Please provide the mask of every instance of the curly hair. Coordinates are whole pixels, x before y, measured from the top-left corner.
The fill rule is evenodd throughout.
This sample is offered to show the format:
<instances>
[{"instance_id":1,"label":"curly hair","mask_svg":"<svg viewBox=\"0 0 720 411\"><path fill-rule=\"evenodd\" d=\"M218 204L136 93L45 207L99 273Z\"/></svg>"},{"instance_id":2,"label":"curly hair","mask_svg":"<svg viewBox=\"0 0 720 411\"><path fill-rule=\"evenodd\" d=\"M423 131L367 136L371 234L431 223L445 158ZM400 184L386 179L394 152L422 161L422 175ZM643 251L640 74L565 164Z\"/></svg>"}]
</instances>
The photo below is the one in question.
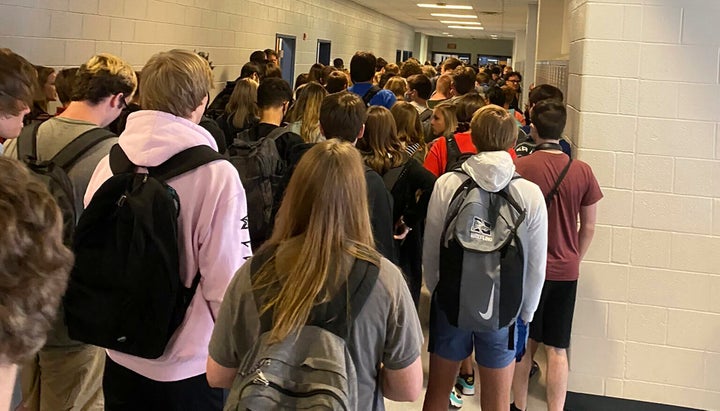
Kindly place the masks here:
<instances>
[{"instance_id":1,"label":"curly hair","mask_svg":"<svg viewBox=\"0 0 720 411\"><path fill-rule=\"evenodd\" d=\"M26 168L18 161L0 157L0 255L0 363L18 363L35 354L45 343L46 335L56 315L59 304L67 286L67 278L73 262L73 255L62 243L62 216L53 198L43 184L34 178Z\"/></svg>"}]
</instances>

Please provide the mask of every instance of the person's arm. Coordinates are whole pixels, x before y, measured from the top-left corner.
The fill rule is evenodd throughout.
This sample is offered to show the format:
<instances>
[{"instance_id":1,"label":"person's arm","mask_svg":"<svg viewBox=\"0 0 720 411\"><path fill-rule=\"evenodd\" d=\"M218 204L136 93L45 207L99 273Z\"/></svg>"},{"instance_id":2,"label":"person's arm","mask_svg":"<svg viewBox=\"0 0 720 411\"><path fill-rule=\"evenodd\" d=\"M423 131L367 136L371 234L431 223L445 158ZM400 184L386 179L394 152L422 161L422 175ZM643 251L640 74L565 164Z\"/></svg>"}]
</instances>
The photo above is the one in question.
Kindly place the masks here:
<instances>
[{"instance_id":1,"label":"person's arm","mask_svg":"<svg viewBox=\"0 0 720 411\"><path fill-rule=\"evenodd\" d=\"M579 250L581 261L588 250L594 235L597 212L597 203L593 204L588 206L582 206L579 213L580 219L580 227L578 231L579 245Z\"/></svg>"},{"instance_id":2,"label":"person's arm","mask_svg":"<svg viewBox=\"0 0 720 411\"><path fill-rule=\"evenodd\" d=\"M444 227L447 210L451 199L449 198L443 198L443 185L447 184L448 177L444 176L436 182L428 204L423 243L423 277L427 287L431 294L439 280L439 259L442 231ZM452 196L451 192L448 196Z\"/></svg>"},{"instance_id":3,"label":"person's arm","mask_svg":"<svg viewBox=\"0 0 720 411\"><path fill-rule=\"evenodd\" d=\"M226 368L214 361L212 357L208 356L207 365L207 380L210 386L216 388L231 388L233 382L238 372L238 368Z\"/></svg>"},{"instance_id":4,"label":"person's arm","mask_svg":"<svg viewBox=\"0 0 720 411\"><path fill-rule=\"evenodd\" d=\"M382 388L384 397L393 401L406 402L415 402L422 392L423 376L421 357L418 357L413 363L403 369L393 370L383 367L381 373Z\"/></svg>"},{"instance_id":5,"label":"person's arm","mask_svg":"<svg viewBox=\"0 0 720 411\"><path fill-rule=\"evenodd\" d=\"M528 195L527 236L523 243L526 261L526 269L523 290L524 296L520 316L525 323L530 323L538 306L546 274L547 252L547 234L548 228L547 211L542 192L537 185L533 184L529 187L533 190L528 190L533 196Z\"/></svg>"}]
</instances>

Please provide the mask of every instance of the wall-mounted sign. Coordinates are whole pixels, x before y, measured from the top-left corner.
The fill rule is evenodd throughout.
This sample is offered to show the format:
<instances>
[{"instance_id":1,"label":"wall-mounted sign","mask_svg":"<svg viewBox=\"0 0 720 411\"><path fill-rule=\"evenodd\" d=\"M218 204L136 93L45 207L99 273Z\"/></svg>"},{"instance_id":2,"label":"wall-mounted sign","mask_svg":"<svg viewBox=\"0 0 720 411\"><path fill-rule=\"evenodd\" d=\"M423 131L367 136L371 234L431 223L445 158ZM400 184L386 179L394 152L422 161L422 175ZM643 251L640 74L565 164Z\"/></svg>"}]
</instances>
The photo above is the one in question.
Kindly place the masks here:
<instances>
[{"instance_id":1,"label":"wall-mounted sign","mask_svg":"<svg viewBox=\"0 0 720 411\"><path fill-rule=\"evenodd\" d=\"M457 44L455 43L448 43L447 45L447 49L457 49Z\"/></svg>"}]
</instances>

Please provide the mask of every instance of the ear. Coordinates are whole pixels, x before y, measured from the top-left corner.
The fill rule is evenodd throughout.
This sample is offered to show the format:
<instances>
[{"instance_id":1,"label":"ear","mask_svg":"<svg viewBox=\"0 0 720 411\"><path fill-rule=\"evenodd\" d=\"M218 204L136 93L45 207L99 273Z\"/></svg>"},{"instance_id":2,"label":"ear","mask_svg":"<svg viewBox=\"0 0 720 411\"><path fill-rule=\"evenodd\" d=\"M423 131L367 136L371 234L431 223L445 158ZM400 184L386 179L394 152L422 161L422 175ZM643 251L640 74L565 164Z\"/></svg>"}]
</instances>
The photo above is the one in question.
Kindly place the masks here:
<instances>
[{"instance_id":1,"label":"ear","mask_svg":"<svg viewBox=\"0 0 720 411\"><path fill-rule=\"evenodd\" d=\"M359 133L356 139L353 143L353 145L356 145L358 141L359 140L363 138L365 129L365 124L363 124Z\"/></svg>"},{"instance_id":2,"label":"ear","mask_svg":"<svg viewBox=\"0 0 720 411\"><path fill-rule=\"evenodd\" d=\"M111 108L118 108L123 109L122 105L121 98L123 95L123 93L118 93L111 96L109 101Z\"/></svg>"}]
</instances>

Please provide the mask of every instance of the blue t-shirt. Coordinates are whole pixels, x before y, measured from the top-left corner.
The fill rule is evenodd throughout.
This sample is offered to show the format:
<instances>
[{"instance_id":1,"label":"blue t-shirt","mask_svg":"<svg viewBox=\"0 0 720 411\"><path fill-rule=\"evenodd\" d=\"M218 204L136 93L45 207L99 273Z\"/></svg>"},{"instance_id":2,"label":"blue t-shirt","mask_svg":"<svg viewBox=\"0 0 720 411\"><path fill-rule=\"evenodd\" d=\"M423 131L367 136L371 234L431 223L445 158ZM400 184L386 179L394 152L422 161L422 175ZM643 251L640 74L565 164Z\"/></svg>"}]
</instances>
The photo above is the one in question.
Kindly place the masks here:
<instances>
[{"instance_id":1,"label":"blue t-shirt","mask_svg":"<svg viewBox=\"0 0 720 411\"><path fill-rule=\"evenodd\" d=\"M382 89L370 100L370 106L376 105L385 107L389 109L394 105L396 101L396 97L390 90ZM372 83L357 83L347 89L352 92L358 95L362 98L372 87Z\"/></svg>"}]
</instances>

